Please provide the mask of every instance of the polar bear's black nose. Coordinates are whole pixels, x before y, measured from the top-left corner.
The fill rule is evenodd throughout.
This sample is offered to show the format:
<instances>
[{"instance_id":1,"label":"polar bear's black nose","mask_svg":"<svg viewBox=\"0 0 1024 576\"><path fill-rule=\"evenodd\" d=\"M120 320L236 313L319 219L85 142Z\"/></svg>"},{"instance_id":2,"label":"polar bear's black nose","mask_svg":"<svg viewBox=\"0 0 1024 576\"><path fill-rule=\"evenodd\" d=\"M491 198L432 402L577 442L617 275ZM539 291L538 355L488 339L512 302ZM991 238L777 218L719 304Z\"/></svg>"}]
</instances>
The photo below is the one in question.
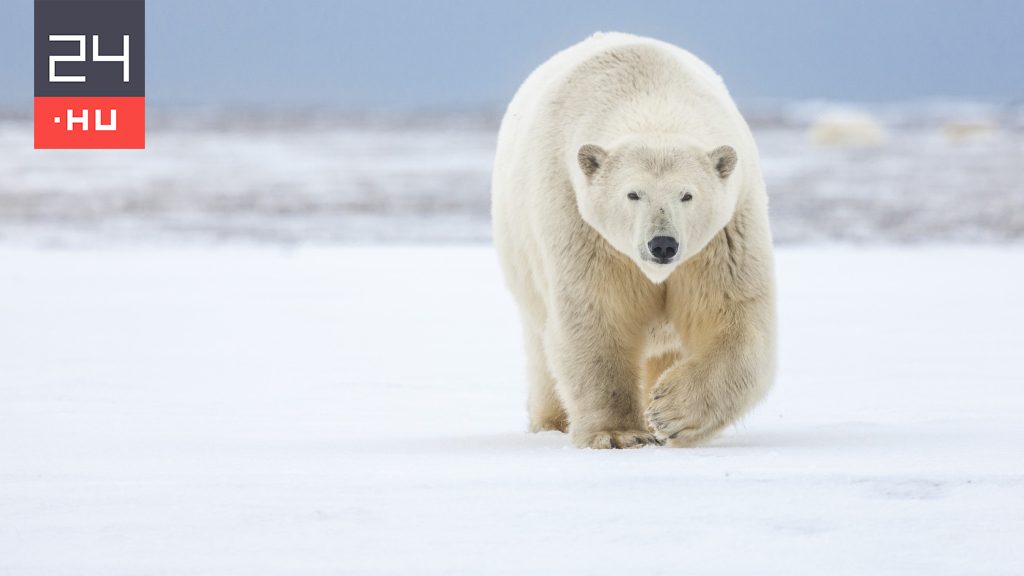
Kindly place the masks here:
<instances>
[{"instance_id":1,"label":"polar bear's black nose","mask_svg":"<svg viewBox=\"0 0 1024 576\"><path fill-rule=\"evenodd\" d=\"M664 263L672 259L677 253L678 247L678 243L675 238L667 236L656 236L648 243L648 247L651 253L659 262Z\"/></svg>"}]
</instances>

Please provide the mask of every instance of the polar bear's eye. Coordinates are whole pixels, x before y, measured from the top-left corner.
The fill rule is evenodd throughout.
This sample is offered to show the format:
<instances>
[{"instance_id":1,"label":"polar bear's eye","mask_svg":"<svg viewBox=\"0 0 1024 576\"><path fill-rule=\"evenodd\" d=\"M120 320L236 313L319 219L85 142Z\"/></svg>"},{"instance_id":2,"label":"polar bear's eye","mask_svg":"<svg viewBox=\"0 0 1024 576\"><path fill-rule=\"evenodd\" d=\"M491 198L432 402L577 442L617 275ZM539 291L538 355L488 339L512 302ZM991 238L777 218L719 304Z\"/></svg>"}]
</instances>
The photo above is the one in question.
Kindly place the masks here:
<instances>
[{"instance_id":1,"label":"polar bear's eye","mask_svg":"<svg viewBox=\"0 0 1024 576\"><path fill-rule=\"evenodd\" d=\"M630 191L627 196L630 200L634 200L635 201L640 199L640 195L636 192L634 191Z\"/></svg>"},{"instance_id":2,"label":"polar bear's eye","mask_svg":"<svg viewBox=\"0 0 1024 576\"><path fill-rule=\"evenodd\" d=\"M683 202L687 202L693 199L693 197L691 193L687 192L682 196L681 201Z\"/></svg>"}]
</instances>

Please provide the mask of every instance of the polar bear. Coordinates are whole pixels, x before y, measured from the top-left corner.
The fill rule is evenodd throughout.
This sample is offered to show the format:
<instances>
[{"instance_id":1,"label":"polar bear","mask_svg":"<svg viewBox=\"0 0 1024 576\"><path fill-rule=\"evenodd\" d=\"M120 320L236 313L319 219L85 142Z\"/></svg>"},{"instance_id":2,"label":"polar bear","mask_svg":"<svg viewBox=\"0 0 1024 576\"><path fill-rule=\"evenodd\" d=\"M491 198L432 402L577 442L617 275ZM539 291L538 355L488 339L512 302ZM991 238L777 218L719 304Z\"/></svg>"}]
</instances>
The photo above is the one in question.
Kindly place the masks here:
<instances>
[{"instance_id":1,"label":"polar bear","mask_svg":"<svg viewBox=\"0 0 1024 576\"><path fill-rule=\"evenodd\" d=\"M773 259L765 189L754 139L719 76L697 57L668 43L620 33L597 34L555 55L528 76L509 105L500 128L492 184L493 235L507 284L520 308L527 355L529 429L567 431L576 447L627 448L650 444L691 445L709 439L755 404L772 384L775 368L775 319Z\"/></svg>"}]
</instances>

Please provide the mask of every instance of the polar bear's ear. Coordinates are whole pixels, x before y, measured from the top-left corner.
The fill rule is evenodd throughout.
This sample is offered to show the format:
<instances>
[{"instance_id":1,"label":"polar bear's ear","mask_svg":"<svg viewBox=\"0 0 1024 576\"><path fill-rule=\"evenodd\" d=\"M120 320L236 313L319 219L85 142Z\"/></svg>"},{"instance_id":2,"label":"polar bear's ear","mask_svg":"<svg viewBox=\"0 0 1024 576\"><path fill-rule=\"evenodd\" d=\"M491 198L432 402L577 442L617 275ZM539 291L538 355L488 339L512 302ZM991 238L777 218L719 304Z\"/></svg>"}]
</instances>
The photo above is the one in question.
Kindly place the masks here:
<instances>
[{"instance_id":1,"label":"polar bear's ear","mask_svg":"<svg viewBox=\"0 0 1024 576\"><path fill-rule=\"evenodd\" d=\"M709 155L713 165L720 178L725 179L732 173L737 163L738 158L736 152L731 146L723 145L712 151Z\"/></svg>"},{"instance_id":2,"label":"polar bear's ear","mask_svg":"<svg viewBox=\"0 0 1024 576\"><path fill-rule=\"evenodd\" d=\"M588 177L592 176L606 160L608 155L606 151L599 146L592 144L585 144L578 150L578 162L584 174Z\"/></svg>"}]
</instances>

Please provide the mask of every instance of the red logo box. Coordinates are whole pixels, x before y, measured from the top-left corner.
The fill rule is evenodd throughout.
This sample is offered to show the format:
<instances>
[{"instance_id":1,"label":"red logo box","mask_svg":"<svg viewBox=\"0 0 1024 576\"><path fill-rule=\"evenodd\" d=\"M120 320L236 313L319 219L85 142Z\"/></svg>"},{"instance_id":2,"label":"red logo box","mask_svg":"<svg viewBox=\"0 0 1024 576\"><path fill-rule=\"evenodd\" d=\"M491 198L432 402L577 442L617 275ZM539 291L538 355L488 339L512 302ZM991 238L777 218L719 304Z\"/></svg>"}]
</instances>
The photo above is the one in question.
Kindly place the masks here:
<instances>
[{"instance_id":1,"label":"red logo box","mask_svg":"<svg viewBox=\"0 0 1024 576\"><path fill-rule=\"evenodd\" d=\"M145 147L145 97L36 97L34 101L35 149L140 149Z\"/></svg>"},{"instance_id":2,"label":"red logo box","mask_svg":"<svg viewBox=\"0 0 1024 576\"><path fill-rule=\"evenodd\" d=\"M34 0L34 128L36 149L60 148L81 149L145 148L145 0Z\"/></svg>"}]
</instances>

